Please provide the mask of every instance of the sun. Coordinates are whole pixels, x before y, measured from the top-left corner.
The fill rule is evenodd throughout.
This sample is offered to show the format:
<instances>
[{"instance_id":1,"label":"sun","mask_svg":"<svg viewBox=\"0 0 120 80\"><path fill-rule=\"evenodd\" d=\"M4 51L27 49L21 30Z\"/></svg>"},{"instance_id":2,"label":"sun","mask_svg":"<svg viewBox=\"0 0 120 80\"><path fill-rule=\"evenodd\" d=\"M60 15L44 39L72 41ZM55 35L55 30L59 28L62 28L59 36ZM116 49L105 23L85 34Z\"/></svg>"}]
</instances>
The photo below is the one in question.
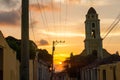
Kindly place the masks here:
<instances>
[{"instance_id":1,"label":"sun","mask_svg":"<svg viewBox=\"0 0 120 80\"><path fill-rule=\"evenodd\" d=\"M60 66L62 63L63 62L59 62Z\"/></svg>"}]
</instances>

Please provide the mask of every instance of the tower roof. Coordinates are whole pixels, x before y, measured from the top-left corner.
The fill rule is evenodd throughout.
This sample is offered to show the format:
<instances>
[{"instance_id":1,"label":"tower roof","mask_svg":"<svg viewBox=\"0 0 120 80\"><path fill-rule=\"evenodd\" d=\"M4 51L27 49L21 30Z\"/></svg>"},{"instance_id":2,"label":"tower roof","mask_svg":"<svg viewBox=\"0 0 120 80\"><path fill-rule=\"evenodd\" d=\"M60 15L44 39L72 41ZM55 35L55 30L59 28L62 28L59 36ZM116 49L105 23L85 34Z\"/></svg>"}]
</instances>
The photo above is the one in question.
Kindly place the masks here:
<instances>
[{"instance_id":1,"label":"tower roof","mask_svg":"<svg viewBox=\"0 0 120 80\"><path fill-rule=\"evenodd\" d=\"M92 7L89 8L91 9L89 9L87 14L96 14L96 10Z\"/></svg>"}]
</instances>

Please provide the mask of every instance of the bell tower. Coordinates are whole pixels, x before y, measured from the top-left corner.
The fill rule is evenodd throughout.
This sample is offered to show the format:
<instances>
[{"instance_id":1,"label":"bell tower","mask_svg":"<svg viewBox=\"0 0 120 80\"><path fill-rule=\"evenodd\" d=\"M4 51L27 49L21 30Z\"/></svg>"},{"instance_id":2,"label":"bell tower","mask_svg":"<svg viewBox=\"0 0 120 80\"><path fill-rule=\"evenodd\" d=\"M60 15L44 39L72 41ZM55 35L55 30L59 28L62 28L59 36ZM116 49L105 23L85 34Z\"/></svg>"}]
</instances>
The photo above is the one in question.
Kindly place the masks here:
<instances>
[{"instance_id":1,"label":"bell tower","mask_svg":"<svg viewBox=\"0 0 120 80\"><path fill-rule=\"evenodd\" d=\"M88 11L86 16L85 27L85 35L86 33L85 37L85 41L84 39L85 44L85 48L86 52L87 55L91 54L95 54L98 58L103 58L102 45L102 39L100 35L100 20L98 19L98 15L96 11L92 6Z\"/></svg>"}]
</instances>

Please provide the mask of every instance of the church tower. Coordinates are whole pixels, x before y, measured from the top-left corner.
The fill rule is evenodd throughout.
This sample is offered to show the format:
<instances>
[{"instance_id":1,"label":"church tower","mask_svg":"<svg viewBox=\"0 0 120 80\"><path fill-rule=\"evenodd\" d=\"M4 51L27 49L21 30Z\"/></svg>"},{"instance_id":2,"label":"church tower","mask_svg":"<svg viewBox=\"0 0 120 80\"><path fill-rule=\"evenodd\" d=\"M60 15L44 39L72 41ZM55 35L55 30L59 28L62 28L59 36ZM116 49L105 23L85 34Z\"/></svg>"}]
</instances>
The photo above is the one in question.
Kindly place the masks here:
<instances>
[{"instance_id":1,"label":"church tower","mask_svg":"<svg viewBox=\"0 0 120 80\"><path fill-rule=\"evenodd\" d=\"M91 54L95 54L98 58L103 58L102 45L102 39L100 35L100 20L98 19L98 15L94 8L92 6L88 11L86 16L85 27L85 34L86 32L84 43L85 41L85 47L86 53L87 55Z\"/></svg>"}]
</instances>

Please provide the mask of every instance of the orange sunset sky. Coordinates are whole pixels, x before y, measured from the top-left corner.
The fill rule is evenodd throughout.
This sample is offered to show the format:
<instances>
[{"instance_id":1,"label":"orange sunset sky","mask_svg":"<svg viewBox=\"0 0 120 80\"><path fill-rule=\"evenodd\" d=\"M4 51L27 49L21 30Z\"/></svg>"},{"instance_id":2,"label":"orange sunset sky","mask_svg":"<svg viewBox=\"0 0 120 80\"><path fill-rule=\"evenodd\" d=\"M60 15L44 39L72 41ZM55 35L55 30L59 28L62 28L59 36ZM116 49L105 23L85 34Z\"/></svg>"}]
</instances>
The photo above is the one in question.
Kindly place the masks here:
<instances>
[{"instance_id":1,"label":"orange sunset sky","mask_svg":"<svg viewBox=\"0 0 120 80\"><path fill-rule=\"evenodd\" d=\"M101 37L103 38L108 28L120 13L120 0L30 0L30 35L29 35L31 40L32 40L37 44L39 48L46 49L50 52L48 53L52 53L52 41L58 40L59 41L65 41L65 43L60 43L56 44L56 47L54 55L54 60L56 72L57 71L62 69L62 65L61 62L65 60L68 56L69 57L71 52L73 52L74 55L79 54L81 53L84 48L85 30L84 31L85 25L84 27L85 15L86 15L88 10L91 6L95 8L95 9L99 15L101 31ZM0 6L1 4L0 11L0 29L6 38L9 35L19 39L21 38L21 17L20 19L21 13L21 0L0 0ZM112 54L119 50L120 53L120 24L118 24L113 30L103 41L103 47L106 49Z\"/></svg>"}]
</instances>

